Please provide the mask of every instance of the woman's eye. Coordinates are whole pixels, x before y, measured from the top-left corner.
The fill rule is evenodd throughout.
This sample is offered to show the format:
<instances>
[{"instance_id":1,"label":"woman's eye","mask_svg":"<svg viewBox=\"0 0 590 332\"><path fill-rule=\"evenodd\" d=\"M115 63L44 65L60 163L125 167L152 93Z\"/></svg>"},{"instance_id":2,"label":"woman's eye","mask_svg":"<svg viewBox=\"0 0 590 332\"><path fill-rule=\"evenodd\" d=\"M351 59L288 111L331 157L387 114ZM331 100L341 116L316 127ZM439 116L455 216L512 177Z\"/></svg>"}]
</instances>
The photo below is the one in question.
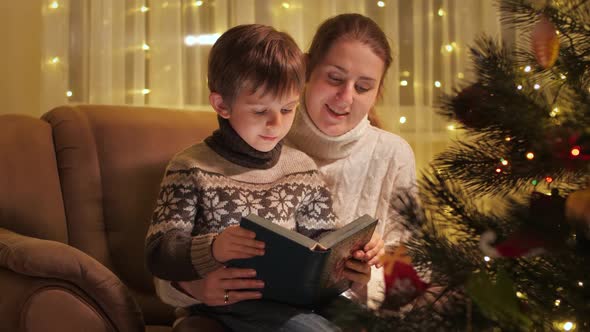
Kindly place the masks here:
<instances>
[{"instance_id":1,"label":"woman's eye","mask_svg":"<svg viewBox=\"0 0 590 332\"><path fill-rule=\"evenodd\" d=\"M358 85L356 87L357 92L362 93L366 92L372 89L369 87Z\"/></svg>"},{"instance_id":2,"label":"woman's eye","mask_svg":"<svg viewBox=\"0 0 590 332\"><path fill-rule=\"evenodd\" d=\"M343 81L340 77L334 76L329 75L328 77L330 81L335 83L339 83Z\"/></svg>"}]
</instances>

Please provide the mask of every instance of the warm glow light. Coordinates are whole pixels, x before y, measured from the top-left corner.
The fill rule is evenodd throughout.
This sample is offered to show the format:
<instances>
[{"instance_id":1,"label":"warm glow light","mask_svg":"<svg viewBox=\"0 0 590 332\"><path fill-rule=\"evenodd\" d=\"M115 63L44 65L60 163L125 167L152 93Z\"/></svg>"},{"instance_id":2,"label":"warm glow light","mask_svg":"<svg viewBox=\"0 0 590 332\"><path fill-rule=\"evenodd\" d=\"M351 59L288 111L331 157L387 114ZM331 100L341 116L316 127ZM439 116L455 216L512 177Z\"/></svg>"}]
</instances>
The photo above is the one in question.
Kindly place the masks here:
<instances>
[{"instance_id":1,"label":"warm glow light","mask_svg":"<svg viewBox=\"0 0 590 332\"><path fill-rule=\"evenodd\" d=\"M522 293L518 291L517 290L516 295L518 298L525 298L525 295Z\"/></svg>"},{"instance_id":2,"label":"warm glow light","mask_svg":"<svg viewBox=\"0 0 590 332\"><path fill-rule=\"evenodd\" d=\"M578 286L583 287L584 283L583 285L583 282L579 281L578 284Z\"/></svg>"},{"instance_id":3,"label":"warm glow light","mask_svg":"<svg viewBox=\"0 0 590 332\"><path fill-rule=\"evenodd\" d=\"M402 77L410 77L410 72L408 71L403 71L402 73Z\"/></svg>"},{"instance_id":4,"label":"warm glow light","mask_svg":"<svg viewBox=\"0 0 590 332\"><path fill-rule=\"evenodd\" d=\"M545 180L548 184L549 183L553 182L553 179L552 178L548 176L548 177L545 178Z\"/></svg>"},{"instance_id":5,"label":"warm glow light","mask_svg":"<svg viewBox=\"0 0 590 332\"><path fill-rule=\"evenodd\" d=\"M445 48L447 52L452 52L453 50L453 46L451 44L447 44L446 46L445 44Z\"/></svg>"},{"instance_id":6,"label":"warm glow light","mask_svg":"<svg viewBox=\"0 0 590 332\"><path fill-rule=\"evenodd\" d=\"M146 51L149 50L150 50L149 44L148 46L145 42L142 46L142 49Z\"/></svg>"},{"instance_id":7,"label":"warm glow light","mask_svg":"<svg viewBox=\"0 0 590 332\"><path fill-rule=\"evenodd\" d=\"M501 164L505 166L508 165L508 161L503 159L502 161L501 159Z\"/></svg>"},{"instance_id":8,"label":"warm glow light","mask_svg":"<svg viewBox=\"0 0 590 332\"><path fill-rule=\"evenodd\" d=\"M573 323L571 322L566 322L565 324L564 322L563 329L566 331L570 331L573 327Z\"/></svg>"},{"instance_id":9,"label":"warm glow light","mask_svg":"<svg viewBox=\"0 0 590 332\"><path fill-rule=\"evenodd\" d=\"M282 5L283 8L288 9L290 8L290 4L286 2L283 2Z\"/></svg>"},{"instance_id":10,"label":"warm glow light","mask_svg":"<svg viewBox=\"0 0 590 332\"><path fill-rule=\"evenodd\" d=\"M522 85L518 85L517 88L518 90L522 90L523 86Z\"/></svg>"},{"instance_id":11,"label":"warm glow light","mask_svg":"<svg viewBox=\"0 0 590 332\"><path fill-rule=\"evenodd\" d=\"M438 16L442 16L441 17L445 15L445 12L441 7L438 11Z\"/></svg>"},{"instance_id":12,"label":"warm glow light","mask_svg":"<svg viewBox=\"0 0 590 332\"><path fill-rule=\"evenodd\" d=\"M59 57L53 57L50 61L52 62L50 63L56 64L60 62L60 61Z\"/></svg>"},{"instance_id":13,"label":"warm glow light","mask_svg":"<svg viewBox=\"0 0 590 332\"><path fill-rule=\"evenodd\" d=\"M512 140L511 139L510 137L506 137L505 140L506 141L508 142Z\"/></svg>"},{"instance_id":14,"label":"warm glow light","mask_svg":"<svg viewBox=\"0 0 590 332\"><path fill-rule=\"evenodd\" d=\"M463 79L464 78L464 74L461 72L460 71L457 75L457 76L459 79Z\"/></svg>"},{"instance_id":15,"label":"warm glow light","mask_svg":"<svg viewBox=\"0 0 590 332\"><path fill-rule=\"evenodd\" d=\"M454 131L456 129L454 124L449 124L447 127L448 130L450 131Z\"/></svg>"},{"instance_id":16,"label":"warm glow light","mask_svg":"<svg viewBox=\"0 0 590 332\"><path fill-rule=\"evenodd\" d=\"M67 91L66 94L67 97L72 97L73 94L72 91Z\"/></svg>"},{"instance_id":17,"label":"warm glow light","mask_svg":"<svg viewBox=\"0 0 590 332\"><path fill-rule=\"evenodd\" d=\"M215 42L220 36L220 34L203 34L197 36L193 35L189 35L185 37L184 41L187 46L193 46L198 44L201 45L213 45Z\"/></svg>"},{"instance_id":18,"label":"warm glow light","mask_svg":"<svg viewBox=\"0 0 590 332\"><path fill-rule=\"evenodd\" d=\"M378 1L377 4L379 7L384 7L385 6L385 2L383 1Z\"/></svg>"},{"instance_id":19,"label":"warm glow light","mask_svg":"<svg viewBox=\"0 0 590 332\"><path fill-rule=\"evenodd\" d=\"M571 153L572 156L576 157L580 155L580 148L576 146L577 147L572 148Z\"/></svg>"},{"instance_id":20,"label":"warm glow light","mask_svg":"<svg viewBox=\"0 0 590 332\"><path fill-rule=\"evenodd\" d=\"M440 81L435 81L434 84L435 87L440 88L442 84L441 83Z\"/></svg>"},{"instance_id":21,"label":"warm glow light","mask_svg":"<svg viewBox=\"0 0 590 332\"><path fill-rule=\"evenodd\" d=\"M53 1L49 6L49 8L54 9L60 8L59 7L59 3L57 1Z\"/></svg>"},{"instance_id":22,"label":"warm glow light","mask_svg":"<svg viewBox=\"0 0 590 332\"><path fill-rule=\"evenodd\" d=\"M531 66L527 65L526 67L525 65L524 71L526 72L530 72L531 70Z\"/></svg>"},{"instance_id":23,"label":"warm glow light","mask_svg":"<svg viewBox=\"0 0 590 332\"><path fill-rule=\"evenodd\" d=\"M402 124L406 123L407 119L405 116L401 116L399 119L400 124Z\"/></svg>"},{"instance_id":24,"label":"warm glow light","mask_svg":"<svg viewBox=\"0 0 590 332\"><path fill-rule=\"evenodd\" d=\"M146 95L150 93L152 91L149 89L145 88L142 90L142 94Z\"/></svg>"},{"instance_id":25,"label":"warm glow light","mask_svg":"<svg viewBox=\"0 0 590 332\"><path fill-rule=\"evenodd\" d=\"M530 160L534 159L534 154L532 152L528 152L526 155L526 158Z\"/></svg>"},{"instance_id":26,"label":"warm glow light","mask_svg":"<svg viewBox=\"0 0 590 332\"><path fill-rule=\"evenodd\" d=\"M541 86L539 84L535 84L534 87L535 91L536 90L540 89Z\"/></svg>"},{"instance_id":27,"label":"warm glow light","mask_svg":"<svg viewBox=\"0 0 590 332\"><path fill-rule=\"evenodd\" d=\"M501 173L502 171L502 169L498 168L496 170L497 173Z\"/></svg>"},{"instance_id":28,"label":"warm glow light","mask_svg":"<svg viewBox=\"0 0 590 332\"><path fill-rule=\"evenodd\" d=\"M406 86L408 85L408 81L406 80L401 80L400 83L401 86Z\"/></svg>"},{"instance_id":29,"label":"warm glow light","mask_svg":"<svg viewBox=\"0 0 590 332\"><path fill-rule=\"evenodd\" d=\"M486 256L484 256L484 260L487 262L488 262L492 259L490 257Z\"/></svg>"},{"instance_id":30,"label":"warm glow light","mask_svg":"<svg viewBox=\"0 0 590 332\"><path fill-rule=\"evenodd\" d=\"M203 1L196 1L195 4L197 6L202 6L203 5Z\"/></svg>"},{"instance_id":31,"label":"warm glow light","mask_svg":"<svg viewBox=\"0 0 590 332\"><path fill-rule=\"evenodd\" d=\"M560 301L558 298L557 300L555 300L554 304L556 305L554 306L559 306L560 305Z\"/></svg>"},{"instance_id":32,"label":"warm glow light","mask_svg":"<svg viewBox=\"0 0 590 332\"><path fill-rule=\"evenodd\" d=\"M141 12L144 13L150 10L149 9L149 8L145 6L142 6L140 9Z\"/></svg>"},{"instance_id":33,"label":"warm glow light","mask_svg":"<svg viewBox=\"0 0 590 332\"><path fill-rule=\"evenodd\" d=\"M566 78L566 75L562 74L560 74L560 78L563 80L567 79Z\"/></svg>"}]
</instances>

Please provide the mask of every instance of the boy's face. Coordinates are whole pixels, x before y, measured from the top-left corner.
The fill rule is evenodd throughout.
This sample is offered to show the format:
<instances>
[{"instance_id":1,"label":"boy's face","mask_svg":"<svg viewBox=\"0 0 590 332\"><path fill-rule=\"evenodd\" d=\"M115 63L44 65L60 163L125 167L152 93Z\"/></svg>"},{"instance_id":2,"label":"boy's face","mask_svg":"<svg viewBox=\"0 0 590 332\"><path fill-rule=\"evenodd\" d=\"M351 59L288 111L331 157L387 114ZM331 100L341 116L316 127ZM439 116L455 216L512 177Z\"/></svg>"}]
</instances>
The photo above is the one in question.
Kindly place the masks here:
<instances>
[{"instance_id":1,"label":"boy's face","mask_svg":"<svg viewBox=\"0 0 590 332\"><path fill-rule=\"evenodd\" d=\"M264 87L260 87L253 95L250 89L242 89L235 99L228 112L218 111L221 116L229 121L232 127L245 142L258 151L267 152L271 150L276 146L278 142L286 136L292 125L296 108L299 102L299 92L291 92L280 98L268 93L264 95Z\"/></svg>"}]
</instances>

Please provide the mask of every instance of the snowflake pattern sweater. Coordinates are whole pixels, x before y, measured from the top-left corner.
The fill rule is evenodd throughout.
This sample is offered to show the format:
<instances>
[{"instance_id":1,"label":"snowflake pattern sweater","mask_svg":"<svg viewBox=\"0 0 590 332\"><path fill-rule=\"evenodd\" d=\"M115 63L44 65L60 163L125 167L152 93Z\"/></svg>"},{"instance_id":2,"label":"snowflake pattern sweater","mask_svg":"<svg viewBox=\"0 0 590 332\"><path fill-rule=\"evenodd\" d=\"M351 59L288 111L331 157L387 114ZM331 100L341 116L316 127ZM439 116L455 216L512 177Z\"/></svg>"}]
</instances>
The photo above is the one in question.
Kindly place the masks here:
<instances>
[{"instance_id":1,"label":"snowflake pattern sweater","mask_svg":"<svg viewBox=\"0 0 590 332\"><path fill-rule=\"evenodd\" d=\"M301 152L288 146L277 145L274 150L264 153L253 149L236 134L226 120L220 119L220 129L202 143L194 145L176 155L167 167L156 206L146 239L146 259L149 270L158 278L169 280L194 280L221 266L212 256L210 247L215 236L229 226L239 224L241 217L253 213L310 237L315 237L324 232L335 228L336 218L332 210L331 196L323 182L312 159Z\"/></svg>"}]
</instances>

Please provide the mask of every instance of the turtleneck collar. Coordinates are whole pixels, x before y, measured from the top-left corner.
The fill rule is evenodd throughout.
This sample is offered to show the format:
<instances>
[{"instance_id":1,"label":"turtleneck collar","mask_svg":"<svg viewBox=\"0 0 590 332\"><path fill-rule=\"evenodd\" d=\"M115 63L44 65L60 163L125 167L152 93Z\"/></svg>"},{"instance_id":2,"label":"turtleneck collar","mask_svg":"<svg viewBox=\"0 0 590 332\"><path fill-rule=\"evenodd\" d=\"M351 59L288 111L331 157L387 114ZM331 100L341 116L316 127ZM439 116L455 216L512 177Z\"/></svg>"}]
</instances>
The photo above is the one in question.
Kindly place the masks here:
<instances>
[{"instance_id":1,"label":"turtleneck collar","mask_svg":"<svg viewBox=\"0 0 590 332\"><path fill-rule=\"evenodd\" d=\"M331 160L345 158L350 154L358 141L366 132L370 126L366 115L357 126L345 134L338 136L329 136L318 129L309 116L305 107L305 100L302 100L301 104L288 137L289 141L299 149L314 158Z\"/></svg>"},{"instance_id":2,"label":"turtleneck collar","mask_svg":"<svg viewBox=\"0 0 590 332\"><path fill-rule=\"evenodd\" d=\"M283 140L280 141L271 151L263 152L256 150L243 140L237 133L230 124L228 120L218 116L219 129L214 132L211 136L207 137L204 141L209 147L222 157L231 162L248 168L261 169L268 169L276 165L280 157Z\"/></svg>"}]
</instances>

